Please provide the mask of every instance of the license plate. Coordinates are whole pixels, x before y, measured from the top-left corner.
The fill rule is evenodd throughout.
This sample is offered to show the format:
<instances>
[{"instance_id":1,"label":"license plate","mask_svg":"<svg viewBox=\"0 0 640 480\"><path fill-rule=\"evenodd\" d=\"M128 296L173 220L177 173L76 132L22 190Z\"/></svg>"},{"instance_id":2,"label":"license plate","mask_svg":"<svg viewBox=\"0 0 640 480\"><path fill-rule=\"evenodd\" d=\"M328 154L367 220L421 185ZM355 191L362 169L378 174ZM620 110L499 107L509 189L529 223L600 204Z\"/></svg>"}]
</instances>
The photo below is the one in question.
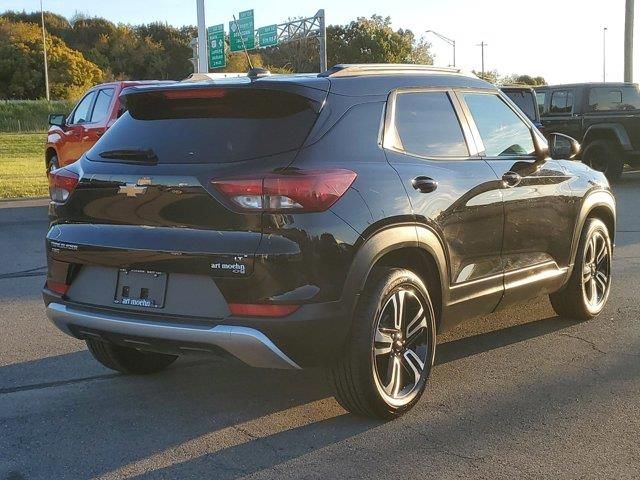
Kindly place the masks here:
<instances>
[{"instance_id":1,"label":"license plate","mask_svg":"<svg viewBox=\"0 0 640 480\"><path fill-rule=\"evenodd\" d=\"M160 272L140 270L132 270L120 269L118 273L118 278L115 296L114 303L125 306L130 306L152 308L163 308L164 305L167 281L167 274Z\"/></svg>"}]
</instances>

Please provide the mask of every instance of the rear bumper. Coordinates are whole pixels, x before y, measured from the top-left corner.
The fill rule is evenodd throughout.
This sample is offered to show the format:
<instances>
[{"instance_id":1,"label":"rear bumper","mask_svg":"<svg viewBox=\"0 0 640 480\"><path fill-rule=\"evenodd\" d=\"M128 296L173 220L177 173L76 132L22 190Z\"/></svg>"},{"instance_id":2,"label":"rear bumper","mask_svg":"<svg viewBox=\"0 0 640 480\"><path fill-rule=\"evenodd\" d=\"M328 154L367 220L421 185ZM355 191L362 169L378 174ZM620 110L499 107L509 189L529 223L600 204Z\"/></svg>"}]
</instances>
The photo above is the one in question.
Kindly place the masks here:
<instances>
[{"instance_id":1,"label":"rear bumper","mask_svg":"<svg viewBox=\"0 0 640 480\"><path fill-rule=\"evenodd\" d=\"M219 325L212 327L196 325L154 322L111 313L88 311L73 308L60 303L50 303L46 310L47 317L62 331L74 337L100 337L103 333L109 335L117 335L121 341L135 347L144 347L152 344L152 340L170 341L177 350L193 350L194 345L217 347L229 353L250 366L268 368L291 369L301 368L271 341L265 334L253 328L231 325ZM146 343L144 339L151 340Z\"/></svg>"}]
</instances>

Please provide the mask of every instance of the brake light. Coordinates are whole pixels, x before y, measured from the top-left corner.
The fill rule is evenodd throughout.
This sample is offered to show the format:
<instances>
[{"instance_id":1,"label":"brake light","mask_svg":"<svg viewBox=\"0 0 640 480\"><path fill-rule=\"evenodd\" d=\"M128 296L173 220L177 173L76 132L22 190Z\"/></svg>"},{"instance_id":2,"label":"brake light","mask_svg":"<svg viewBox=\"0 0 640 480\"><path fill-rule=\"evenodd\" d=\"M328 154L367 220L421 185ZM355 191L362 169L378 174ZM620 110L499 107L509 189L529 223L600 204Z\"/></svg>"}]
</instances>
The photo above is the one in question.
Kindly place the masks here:
<instances>
[{"instance_id":1,"label":"brake light","mask_svg":"<svg viewBox=\"0 0 640 480\"><path fill-rule=\"evenodd\" d=\"M233 316L244 316L267 317L284 317L296 311L301 306L297 305L286 305L264 304L229 304L229 308Z\"/></svg>"},{"instance_id":2,"label":"brake light","mask_svg":"<svg viewBox=\"0 0 640 480\"><path fill-rule=\"evenodd\" d=\"M66 284L61 282L57 282L50 279L47 279L46 284L46 288L52 291L61 295L65 295L67 292L70 286Z\"/></svg>"},{"instance_id":3,"label":"brake light","mask_svg":"<svg viewBox=\"0 0 640 480\"><path fill-rule=\"evenodd\" d=\"M308 212L320 212L328 209L346 192L357 176L355 172L343 169L316 171L294 171L290 173L269 174L262 177L249 177L223 179L210 181L214 187L228 198L236 206L249 211L287 212L291 211Z\"/></svg>"},{"instance_id":4,"label":"brake light","mask_svg":"<svg viewBox=\"0 0 640 480\"><path fill-rule=\"evenodd\" d=\"M50 172L48 177L50 198L55 202L66 202L69 197L76 187L79 181L79 176L75 173L69 170L62 168Z\"/></svg>"}]
</instances>

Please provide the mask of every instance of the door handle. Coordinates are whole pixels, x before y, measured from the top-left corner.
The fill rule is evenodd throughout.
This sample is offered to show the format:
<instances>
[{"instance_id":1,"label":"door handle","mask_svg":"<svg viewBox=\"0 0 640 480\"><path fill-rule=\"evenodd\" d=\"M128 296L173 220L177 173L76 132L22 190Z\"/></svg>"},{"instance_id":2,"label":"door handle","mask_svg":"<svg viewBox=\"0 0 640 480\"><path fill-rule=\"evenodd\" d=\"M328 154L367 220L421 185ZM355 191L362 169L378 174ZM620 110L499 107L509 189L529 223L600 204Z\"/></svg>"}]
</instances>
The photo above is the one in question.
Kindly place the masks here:
<instances>
[{"instance_id":1,"label":"door handle","mask_svg":"<svg viewBox=\"0 0 640 480\"><path fill-rule=\"evenodd\" d=\"M522 178L519 174L515 172L510 171L503 174L502 179L506 187L512 187L516 186L521 182Z\"/></svg>"},{"instance_id":2,"label":"door handle","mask_svg":"<svg viewBox=\"0 0 640 480\"><path fill-rule=\"evenodd\" d=\"M436 190L438 186L438 182L432 178L423 176L418 176L412 180L412 184L413 188L417 190L421 193L428 193L432 192Z\"/></svg>"}]
</instances>

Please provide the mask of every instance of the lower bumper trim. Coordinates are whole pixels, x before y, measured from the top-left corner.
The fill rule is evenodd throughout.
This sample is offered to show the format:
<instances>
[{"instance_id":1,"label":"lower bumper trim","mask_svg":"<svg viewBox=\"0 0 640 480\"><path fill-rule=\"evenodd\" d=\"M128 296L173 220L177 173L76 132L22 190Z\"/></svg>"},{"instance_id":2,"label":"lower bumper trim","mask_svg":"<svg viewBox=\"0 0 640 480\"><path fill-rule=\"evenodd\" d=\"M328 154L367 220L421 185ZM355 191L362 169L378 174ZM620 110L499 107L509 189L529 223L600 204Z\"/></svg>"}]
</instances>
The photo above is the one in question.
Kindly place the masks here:
<instances>
[{"instance_id":1,"label":"lower bumper trim","mask_svg":"<svg viewBox=\"0 0 640 480\"><path fill-rule=\"evenodd\" d=\"M298 365L278 348L268 337L258 330L248 327L228 325L220 325L210 328L201 326L170 323L160 323L129 318L123 315L111 314L73 309L59 303L49 303L46 311L47 317L62 331L73 336L70 327L83 328L126 336L174 341L178 343L193 343L210 345L221 348L245 363L253 367L287 369L301 369Z\"/></svg>"}]
</instances>

